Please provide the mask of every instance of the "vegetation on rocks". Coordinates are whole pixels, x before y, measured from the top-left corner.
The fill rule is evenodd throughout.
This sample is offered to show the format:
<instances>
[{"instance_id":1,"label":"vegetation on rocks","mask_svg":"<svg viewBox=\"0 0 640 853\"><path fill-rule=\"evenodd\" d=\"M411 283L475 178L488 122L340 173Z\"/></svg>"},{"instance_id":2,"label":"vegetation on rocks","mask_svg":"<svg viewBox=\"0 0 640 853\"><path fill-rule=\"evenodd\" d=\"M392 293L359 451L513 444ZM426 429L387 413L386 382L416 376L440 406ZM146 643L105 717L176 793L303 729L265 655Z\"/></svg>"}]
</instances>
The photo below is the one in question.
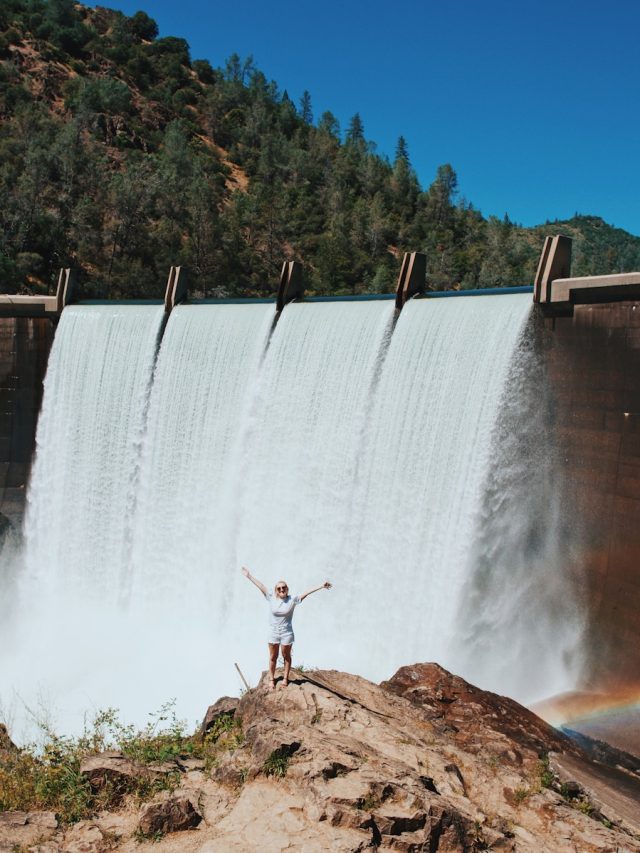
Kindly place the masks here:
<instances>
[{"instance_id":1,"label":"vegetation on rocks","mask_svg":"<svg viewBox=\"0 0 640 853\"><path fill-rule=\"evenodd\" d=\"M455 169L447 163L437 167L432 184L424 189L418 181L405 140L400 135L393 159L378 155L357 111L343 131L330 111L314 118L311 95L306 91L297 104L248 59L233 55L219 68L192 57L185 39L159 36L156 22L142 10L131 17L101 7L90 9L68 0L4 0L0 11L0 285L6 291L40 292L50 287L60 265L76 265L86 294L107 297L160 296L170 264L187 265L193 290L204 296L272 296L282 259L298 259L306 263L309 290L326 295L391 291L402 250L422 250L427 256L430 288L482 288L531 283L543 236L560 231L575 237L575 274L628 270L640 267L640 240L589 215L527 229L505 218L485 217L460 194Z\"/></svg>"},{"instance_id":2,"label":"vegetation on rocks","mask_svg":"<svg viewBox=\"0 0 640 853\"><path fill-rule=\"evenodd\" d=\"M53 811L62 824L72 823L89 817L102 810L117 807L125 797L138 802L146 801L161 791L176 789L184 769L182 762L189 759L199 759L204 770L214 769L220 754L238 747L243 739L240 722L228 714L221 717L203 739L198 735L187 734L185 723L176 718L171 702L151 717L150 721L141 731L120 721L117 711L111 709L98 713L79 737L63 737L43 725L43 742L20 748L14 746L0 751L0 811ZM128 759L126 772L103 772L103 778L97 784L86 766L86 759L102 755Z\"/></svg>"}]
</instances>

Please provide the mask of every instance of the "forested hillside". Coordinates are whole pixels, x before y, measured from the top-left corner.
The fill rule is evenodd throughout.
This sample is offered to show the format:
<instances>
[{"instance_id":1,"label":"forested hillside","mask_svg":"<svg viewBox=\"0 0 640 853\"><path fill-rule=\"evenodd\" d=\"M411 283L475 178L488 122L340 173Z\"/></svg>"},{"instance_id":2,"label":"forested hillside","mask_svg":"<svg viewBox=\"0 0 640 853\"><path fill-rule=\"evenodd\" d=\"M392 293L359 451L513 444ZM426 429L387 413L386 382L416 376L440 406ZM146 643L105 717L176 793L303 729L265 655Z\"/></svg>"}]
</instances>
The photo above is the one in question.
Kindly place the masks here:
<instances>
[{"instance_id":1,"label":"forested hillside","mask_svg":"<svg viewBox=\"0 0 640 853\"><path fill-rule=\"evenodd\" d=\"M526 230L505 219L486 218L459 194L455 171L450 164L440 165L429 188L420 186L401 135L392 162L376 153L357 112L343 130L330 112L315 117L310 94L295 103L247 59L231 56L220 69L192 57L184 39L158 36L157 24L143 11L131 17L107 9L82 7L69 0L2 0L0 7L0 288L6 292L39 292L50 287L60 265L77 266L85 293L107 297L161 295L170 264L187 265L192 289L207 296L271 296L283 258L303 260L310 290L325 294L383 292L393 289L400 254L407 249L426 252L430 288L485 288L531 283L544 234L562 232L574 237L575 274L640 269L640 240L590 215Z\"/></svg>"}]
</instances>

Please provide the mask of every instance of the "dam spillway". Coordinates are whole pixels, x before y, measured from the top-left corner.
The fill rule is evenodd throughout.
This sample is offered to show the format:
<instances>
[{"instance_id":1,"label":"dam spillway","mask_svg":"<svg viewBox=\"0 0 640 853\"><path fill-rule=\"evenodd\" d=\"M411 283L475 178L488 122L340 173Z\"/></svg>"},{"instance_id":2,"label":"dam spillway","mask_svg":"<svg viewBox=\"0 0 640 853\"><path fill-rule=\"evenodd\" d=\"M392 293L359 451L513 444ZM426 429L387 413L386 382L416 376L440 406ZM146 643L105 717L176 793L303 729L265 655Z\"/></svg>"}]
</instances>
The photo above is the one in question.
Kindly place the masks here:
<instances>
[{"instance_id":1,"label":"dam spillway","mask_svg":"<svg viewBox=\"0 0 640 853\"><path fill-rule=\"evenodd\" d=\"M551 611L525 679L518 660L488 660L478 630L492 602L476 595L470 610L467 596L492 546L483 514L489 482L503 466L499 438L502 406L509 393L517 398L522 377L513 368L524 339L533 334L529 296L509 295L408 302L395 325L391 301L289 304L273 328L273 305L178 306L170 316L158 351L163 312L152 306L71 306L64 310L49 364L23 547L15 567L14 618L5 624L1 656L3 683L31 702L35 691L68 713L115 704L137 719L177 695L181 712L191 717L214 695L236 690L235 659L254 683L264 665L265 622L261 598L238 573L242 563L270 585L282 575L300 591L331 577L336 589L305 604L297 618L296 657L307 664L347 668L379 680L410 659L433 659L473 680L481 672L483 685L526 699L573 686L579 669L580 627L561 549L543 535L538 544L538 597L528 603L530 620L519 620L521 575L500 577L501 612L486 621L496 644L525 648L530 639L513 633ZM550 607L549 596L564 586L564 606ZM25 661L40 661L37 684Z\"/></svg>"}]
</instances>

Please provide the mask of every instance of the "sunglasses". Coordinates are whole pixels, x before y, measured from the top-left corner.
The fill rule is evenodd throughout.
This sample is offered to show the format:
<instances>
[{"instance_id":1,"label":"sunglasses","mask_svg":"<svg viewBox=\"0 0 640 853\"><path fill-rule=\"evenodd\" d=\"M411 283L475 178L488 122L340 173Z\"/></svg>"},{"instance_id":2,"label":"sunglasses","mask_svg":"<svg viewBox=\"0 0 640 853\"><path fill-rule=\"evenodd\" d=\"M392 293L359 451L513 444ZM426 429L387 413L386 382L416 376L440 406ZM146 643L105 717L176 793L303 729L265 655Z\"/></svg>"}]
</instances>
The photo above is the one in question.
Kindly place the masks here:
<instances>
[{"instance_id":1,"label":"sunglasses","mask_svg":"<svg viewBox=\"0 0 640 853\"><path fill-rule=\"evenodd\" d=\"M288 589L288 587L276 587L276 591L287 591Z\"/></svg>"}]
</instances>

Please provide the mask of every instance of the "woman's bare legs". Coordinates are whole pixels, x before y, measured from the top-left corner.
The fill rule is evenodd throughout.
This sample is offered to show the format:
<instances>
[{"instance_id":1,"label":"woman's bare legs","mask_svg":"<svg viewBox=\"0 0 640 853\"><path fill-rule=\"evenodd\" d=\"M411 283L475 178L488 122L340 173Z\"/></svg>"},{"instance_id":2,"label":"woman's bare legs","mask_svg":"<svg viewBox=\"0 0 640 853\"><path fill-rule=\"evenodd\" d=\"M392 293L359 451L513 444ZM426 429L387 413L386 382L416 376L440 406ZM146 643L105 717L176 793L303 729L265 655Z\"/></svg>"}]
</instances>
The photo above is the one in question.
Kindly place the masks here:
<instances>
[{"instance_id":1,"label":"woman's bare legs","mask_svg":"<svg viewBox=\"0 0 640 853\"><path fill-rule=\"evenodd\" d=\"M292 662L291 657L291 653L292 645L286 645L282 644L281 648L284 661L284 674L283 679L282 686L287 686L288 684L290 671Z\"/></svg>"},{"instance_id":2,"label":"woman's bare legs","mask_svg":"<svg viewBox=\"0 0 640 853\"><path fill-rule=\"evenodd\" d=\"M269 643L269 670L271 686L271 689L275 689L275 674L280 644ZM283 654L286 647L283 646ZM286 680L286 673L285 678Z\"/></svg>"}]
</instances>

